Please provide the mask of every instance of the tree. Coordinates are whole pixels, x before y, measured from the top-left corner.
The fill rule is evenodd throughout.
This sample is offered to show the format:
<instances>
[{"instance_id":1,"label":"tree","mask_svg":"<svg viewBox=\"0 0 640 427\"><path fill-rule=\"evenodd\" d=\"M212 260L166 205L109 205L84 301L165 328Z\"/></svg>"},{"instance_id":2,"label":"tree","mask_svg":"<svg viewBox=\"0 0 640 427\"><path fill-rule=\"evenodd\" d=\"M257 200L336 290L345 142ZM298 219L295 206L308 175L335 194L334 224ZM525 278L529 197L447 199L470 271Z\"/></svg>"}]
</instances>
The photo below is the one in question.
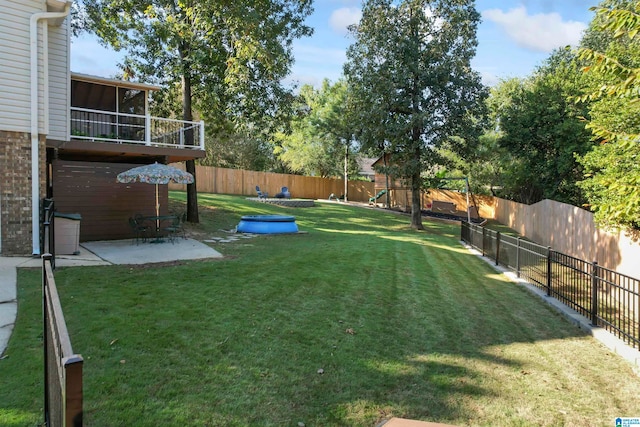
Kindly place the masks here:
<instances>
[{"instance_id":1,"label":"tree","mask_svg":"<svg viewBox=\"0 0 640 427\"><path fill-rule=\"evenodd\" d=\"M631 231L640 229L640 169L638 160L640 156L640 104L637 99L640 94L640 46L638 34L640 30L640 2L627 0L605 0L597 7L591 9L597 12L584 38L580 54L587 66L583 69L590 80L589 90L581 99L591 100L590 117L587 127L593 132L594 138L599 144L592 151L578 159L585 169L585 178L580 184L586 195L590 207L594 212L596 221L601 227Z\"/></svg>"},{"instance_id":2,"label":"tree","mask_svg":"<svg viewBox=\"0 0 640 427\"><path fill-rule=\"evenodd\" d=\"M466 143L477 137L478 127L474 120L475 112L481 106L485 93L478 74L471 70L470 61L475 53L477 27L480 17L471 0L407 0L396 2L389 0L364 0L362 20L351 29L356 41L349 47L344 71L354 100L354 111L359 112L356 120L358 132L356 136L365 149L387 143L393 165L397 168L398 176L409 182L412 193L411 227L422 230L421 203L421 191L423 187L423 173L443 161L437 148L456 134L464 144L454 144L455 150L461 150Z\"/></svg>"},{"instance_id":3,"label":"tree","mask_svg":"<svg viewBox=\"0 0 640 427\"><path fill-rule=\"evenodd\" d=\"M194 108L201 112L203 118L225 130L243 124L250 126L264 123L263 118L276 115L288 93L281 85L281 81L288 73L293 60L291 46L295 38L311 34L311 30L303 21L312 11L311 0L248 0L241 2L229 2L221 0L84 0L88 29L96 33L104 43L118 50L125 50L127 54L123 67L126 75L145 78L168 87L179 83L182 90L182 120L192 121ZM187 220L198 223L196 183L187 186ZM186 170L195 175L195 161L186 161Z\"/></svg>"},{"instance_id":4,"label":"tree","mask_svg":"<svg viewBox=\"0 0 640 427\"><path fill-rule=\"evenodd\" d=\"M484 133L479 137L477 146L460 156L455 167L462 171L464 175L469 177L470 185L474 193L487 194L498 197L510 192L513 181L510 177L510 171L517 171L516 161L509 151L500 145L500 139L505 135L500 126L502 117L506 111L512 108L512 104L516 94L524 90L529 83L527 79L512 78L501 81L490 89L489 96L486 100L487 120Z\"/></svg>"},{"instance_id":5,"label":"tree","mask_svg":"<svg viewBox=\"0 0 640 427\"><path fill-rule=\"evenodd\" d=\"M637 102L640 91L640 45L637 37L640 30L640 1L606 0L599 6L590 9L596 11L596 16L591 24L580 50L580 58L587 64L584 70L592 79L591 90L579 100L593 100L610 102L614 99L623 100L617 107L629 110L621 112L633 116L638 110ZM627 131L619 127L613 129L610 109L604 108L592 117L587 126L596 136L606 143L619 141L625 144L640 140L640 133Z\"/></svg>"},{"instance_id":6,"label":"tree","mask_svg":"<svg viewBox=\"0 0 640 427\"><path fill-rule=\"evenodd\" d=\"M329 81L325 79L320 89L316 89L310 85L305 85L301 87L297 104L295 106L297 113L291 124L291 129L287 132L282 132L277 135L277 143L276 154L293 172L325 177L339 176L345 173L344 166L346 161L348 175L349 171L357 173L357 165L354 158L349 159L351 136L352 132L349 119L348 95L346 83L342 80L332 85Z\"/></svg>"},{"instance_id":7,"label":"tree","mask_svg":"<svg viewBox=\"0 0 640 427\"><path fill-rule=\"evenodd\" d=\"M500 89L491 93L498 97L491 102L499 134L498 145L510 154L510 161L504 165L506 174L502 196L520 202L530 204L546 198L580 206L585 201L576 183L582 178L582 167L576 162L575 155L583 155L591 149L593 144L582 120L588 113L585 103L575 103L569 98L580 95L584 86L576 56L567 48L555 51L527 81L506 81ZM505 99L505 89L508 93Z\"/></svg>"}]
</instances>

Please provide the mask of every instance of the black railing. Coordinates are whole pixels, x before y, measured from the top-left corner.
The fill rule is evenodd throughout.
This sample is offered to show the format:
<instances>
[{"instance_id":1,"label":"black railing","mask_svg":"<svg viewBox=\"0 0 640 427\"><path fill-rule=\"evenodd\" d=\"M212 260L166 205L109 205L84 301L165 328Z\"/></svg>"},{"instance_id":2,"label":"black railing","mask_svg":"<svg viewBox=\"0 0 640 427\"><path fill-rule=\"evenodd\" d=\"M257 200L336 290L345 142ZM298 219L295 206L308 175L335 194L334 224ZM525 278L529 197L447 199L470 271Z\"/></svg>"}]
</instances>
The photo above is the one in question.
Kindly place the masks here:
<instances>
[{"instance_id":1,"label":"black railing","mask_svg":"<svg viewBox=\"0 0 640 427\"><path fill-rule=\"evenodd\" d=\"M41 247L41 254L51 254L51 263L52 269L55 269L55 205L53 199L43 199L42 208L42 222Z\"/></svg>"},{"instance_id":2,"label":"black railing","mask_svg":"<svg viewBox=\"0 0 640 427\"><path fill-rule=\"evenodd\" d=\"M592 325L604 328L635 348L640 350L640 280L600 266L595 262L590 262L561 253L518 237L511 236L473 224L462 222L461 229L461 240L480 251L483 255L495 260L495 264L514 270L518 276L524 278L535 286L545 291L548 296L556 298L564 304L590 319Z\"/></svg>"}]
</instances>

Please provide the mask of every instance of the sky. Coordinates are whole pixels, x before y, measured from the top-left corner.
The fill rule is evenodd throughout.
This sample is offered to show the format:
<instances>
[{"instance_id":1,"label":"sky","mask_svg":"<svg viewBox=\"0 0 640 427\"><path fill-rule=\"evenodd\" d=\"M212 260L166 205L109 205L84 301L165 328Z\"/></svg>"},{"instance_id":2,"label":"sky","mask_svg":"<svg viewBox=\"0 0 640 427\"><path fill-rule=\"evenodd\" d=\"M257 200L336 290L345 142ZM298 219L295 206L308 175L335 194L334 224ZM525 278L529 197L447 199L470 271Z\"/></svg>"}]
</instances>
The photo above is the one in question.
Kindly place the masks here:
<instances>
[{"instance_id":1,"label":"sky","mask_svg":"<svg viewBox=\"0 0 640 427\"><path fill-rule=\"evenodd\" d=\"M478 43L476 56L472 61L472 67L481 74L483 82L488 85L494 85L502 79L528 76L547 58L553 49L568 45L576 46L593 16L589 8L598 4L599 0L476 0L476 7L483 17L477 33ZM358 21L361 15L361 0L314 0L314 14L307 18L306 24L314 28L314 36L296 40L293 46L295 62L286 83L309 84L319 87L325 77L335 83L342 75L342 67L346 59L346 50L354 40L346 31L347 26ZM119 70L116 64L122 60L122 55L101 46L93 36L85 35L77 39L72 39L71 58L71 71L104 77L114 77Z\"/></svg>"}]
</instances>

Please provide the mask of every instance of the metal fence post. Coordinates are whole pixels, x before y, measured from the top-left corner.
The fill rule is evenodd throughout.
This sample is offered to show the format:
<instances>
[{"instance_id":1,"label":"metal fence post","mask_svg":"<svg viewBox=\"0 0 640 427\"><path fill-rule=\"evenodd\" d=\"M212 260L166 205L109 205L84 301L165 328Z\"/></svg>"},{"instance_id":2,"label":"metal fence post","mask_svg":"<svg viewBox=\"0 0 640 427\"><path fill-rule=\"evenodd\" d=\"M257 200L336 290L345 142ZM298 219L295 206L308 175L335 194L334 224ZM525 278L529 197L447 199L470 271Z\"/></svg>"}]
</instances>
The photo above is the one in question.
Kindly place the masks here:
<instances>
[{"instance_id":1,"label":"metal fence post","mask_svg":"<svg viewBox=\"0 0 640 427\"><path fill-rule=\"evenodd\" d=\"M486 229L487 228L483 227L482 232L482 256L485 256L485 245Z\"/></svg>"},{"instance_id":2,"label":"metal fence post","mask_svg":"<svg viewBox=\"0 0 640 427\"><path fill-rule=\"evenodd\" d=\"M551 291L552 279L551 268L552 264L551 259L551 253L552 251L550 246L549 245L547 252L547 269L546 273L547 289L547 296L551 296Z\"/></svg>"},{"instance_id":3,"label":"metal fence post","mask_svg":"<svg viewBox=\"0 0 640 427\"><path fill-rule=\"evenodd\" d=\"M516 269L517 277L520 278L520 237L517 237L516 240L517 244L516 245Z\"/></svg>"},{"instance_id":4,"label":"metal fence post","mask_svg":"<svg viewBox=\"0 0 640 427\"><path fill-rule=\"evenodd\" d=\"M591 301L591 323L594 327L598 325L597 317L598 313L598 276L597 274L598 264L595 260L592 264L591 279L592 290Z\"/></svg>"},{"instance_id":5,"label":"metal fence post","mask_svg":"<svg viewBox=\"0 0 640 427\"><path fill-rule=\"evenodd\" d=\"M495 265L498 266L499 264L500 243L500 232L496 232L496 248Z\"/></svg>"}]
</instances>

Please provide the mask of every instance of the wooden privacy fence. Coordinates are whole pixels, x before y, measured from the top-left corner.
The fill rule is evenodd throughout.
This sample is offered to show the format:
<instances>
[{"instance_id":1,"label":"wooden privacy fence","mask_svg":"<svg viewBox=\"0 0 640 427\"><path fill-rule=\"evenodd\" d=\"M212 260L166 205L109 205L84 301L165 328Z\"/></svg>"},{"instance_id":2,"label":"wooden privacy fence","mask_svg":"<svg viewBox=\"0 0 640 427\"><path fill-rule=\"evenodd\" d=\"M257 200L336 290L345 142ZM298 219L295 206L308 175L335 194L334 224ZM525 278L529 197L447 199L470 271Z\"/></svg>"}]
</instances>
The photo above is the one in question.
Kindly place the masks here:
<instances>
[{"instance_id":1,"label":"wooden privacy fence","mask_svg":"<svg viewBox=\"0 0 640 427\"><path fill-rule=\"evenodd\" d=\"M45 402L44 408L45 424L48 427L74 427L83 425L83 360L81 356L73 352L59 298L51 264L51 255L46 253L43 257L42 283L43 289L44 364Z\"/></svg>"},{"instance_id":2,"label":"wooden privacy fence","mask_svg":"<svg viewBox=\"0 0 640 427\"><path fill-rule=\"evenodd\" d=\"M601 266L634 277L640 277L640 245L633 237L621 232L610 232L598 228L592 213L578 207L546 199L532 205L528 205L490 196L472 195L470 205L477 204L481 218L493 219L513 229L521 235L543 246L550 246L561 252L580 259L595 261ZM422 194L422 206L426 207L435 200L454 203L458 212L464 212L466 208L466 194L458 191L430 189ZM391 206L410 210L411 202L411 191L402 189L392 189L390 192L392 201Z\"/></svg>"},{"instance_id":3,"label":"wooden privacy fence","mask_svg":"<svg viewBox=\"0 0 640 427\"><path fill-rule=\"evenodd\" d=\"M452 190L434 189L430 189L421 193L421 203L423 210L435 201L451 203L455 204L455 210L459 212L466 212L467 208L467 197L466 193ZM478 214L484 218L494 218L494 197L482 195L470 195L469 200L469 206L478 206ZM405 211L410 211L412 203L411 196L411 191L407 189L392 188L390 190L391 208L395 207ZM383 196L377 202L386 203L386 198Z\"/></svg>"},{"instance_id":4,"label":"wooden privacy fence","mask_svg":"<svg viewBox=\"0 0 640 427\"><path fill-rule=\"evenodd\" d=\"M271 197L280 192L282 187L288 187L293 198L320 199L327 199L332 193L337 196L344 195L344 180L336 179L243 170L196 165L196 187L198 192L252 196L257 197L256 186L260 187L261 191L267 192ZM348 181L348 200L366 203L374 194L374 183L365 181ZM168 185L170 190L184 190L187 186L179 184L172 183ZM180 163L172 165L184 170L184 164Z\"/></svg>"},{"instance_id":5,"label":"wooden privacy fence","mask_svg":"<svg viewBox=\"0 0 640 427\"><path fill-rule=\"evenodd\" d=\"M486 195L470 195L470 205L477 206L480 217L495 220L510 227L523 236L545 246L551 246L562 252L581 259L596 261L602 266L635 277L640 277L640 244L623 233L613 233L598 229L591 213L580 208L551 200L544 200L533 205L526 205ZM255 185L273 196L284 186L288 187L293 198L327 199L332 192L337 197L344 193L344 180L200 166L196 166L197 191L201 192L257 196ZM429 206L434 201L453 202L460 213L467 212L466 193L449 190L431 189L421 193L422 208ZM375 195L374 183L362 181L348 181L348 197L350 201L367 203L369 198ZM411 191L403 188L389 188L390 207L407 211L411 210ZM169 184L169 190L185 190L185 185ZM386 195L377 200L379 205L386 205ZM174 166L184 169L183 163Z\"/></svg>"},{"instance_id":6,"label":"wooden privacy fence","mask_svg":"<svg viewBox=\"0 0 640 427\"><path fill-rule=\"evenodd\" d=\"M584 260L597 261L599 265L634 277L640 277L640 245L632 237L622 232L610 232L598 228L595 222L593 213L574 206L550 200L543 200L532 205L527 205L502 199L495 198L495 212L494 219L508 226L524 236L544 246L550 246L559 251Z\"/></svg>"}]
</instances>

